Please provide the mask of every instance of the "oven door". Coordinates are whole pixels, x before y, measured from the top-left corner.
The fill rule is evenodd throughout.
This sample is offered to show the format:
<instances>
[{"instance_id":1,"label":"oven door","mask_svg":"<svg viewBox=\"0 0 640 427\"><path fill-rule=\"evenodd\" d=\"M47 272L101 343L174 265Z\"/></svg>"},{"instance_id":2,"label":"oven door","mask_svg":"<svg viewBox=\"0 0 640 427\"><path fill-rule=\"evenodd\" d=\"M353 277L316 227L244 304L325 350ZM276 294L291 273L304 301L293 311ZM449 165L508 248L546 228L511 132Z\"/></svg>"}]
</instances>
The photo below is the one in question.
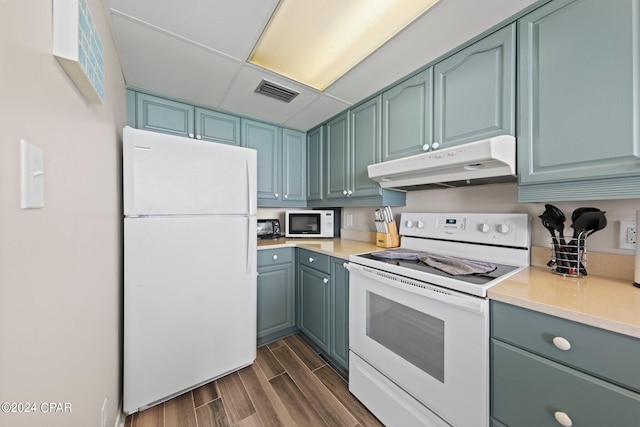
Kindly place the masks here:
<instances>
[{"instance_id":1,"label":"oven door","mask_svg":"<svg viewBox=\"0 0 640 427\"><path fill-rule=\"evenodd\" d=\"M489 385L488 381L489 357L489 335L488 300L451 291L350 262L349 326L350 350L365 362L396 385L450 424L457 427L470 427L489 426ZM397 396L389 396L388 401L397 400ZM427 421L424 425L439 425ZM369 408L376 414L377 408Z\"/></svg>"}]
</instances>

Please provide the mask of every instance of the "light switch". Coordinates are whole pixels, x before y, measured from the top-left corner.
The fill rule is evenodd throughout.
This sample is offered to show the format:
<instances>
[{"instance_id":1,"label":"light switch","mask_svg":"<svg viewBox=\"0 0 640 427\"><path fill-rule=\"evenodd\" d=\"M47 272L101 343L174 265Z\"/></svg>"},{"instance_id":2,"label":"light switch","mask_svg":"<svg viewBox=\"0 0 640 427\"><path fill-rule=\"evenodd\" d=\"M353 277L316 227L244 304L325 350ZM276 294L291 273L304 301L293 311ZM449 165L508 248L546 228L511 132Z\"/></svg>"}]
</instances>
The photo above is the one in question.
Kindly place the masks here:
<instances>
[{"instance_id":1,"label":"light switch","mask_svg":"<svg viewBox=\"0 0 640 427\"><path fill-rule=\"evenodd\" d=\"M43 208L44 204L44 161L43 150L30 144L24 140L20 140L21 162L21 201L20 208L25 209Z\"/></svg>"}]
</instances>

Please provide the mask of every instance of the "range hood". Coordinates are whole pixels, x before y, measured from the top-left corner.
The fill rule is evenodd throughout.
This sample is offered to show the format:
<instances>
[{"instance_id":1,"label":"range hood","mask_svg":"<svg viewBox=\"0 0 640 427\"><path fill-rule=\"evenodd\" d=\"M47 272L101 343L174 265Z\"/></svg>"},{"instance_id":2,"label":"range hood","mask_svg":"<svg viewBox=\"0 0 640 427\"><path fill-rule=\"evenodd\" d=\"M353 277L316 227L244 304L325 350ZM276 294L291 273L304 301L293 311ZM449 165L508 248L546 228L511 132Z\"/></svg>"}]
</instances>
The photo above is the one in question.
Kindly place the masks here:
<instances>
[{"instance_id":1,"label":"range hood","mask_svg":"<svg viewBox=\"0 0 640 427\"><path fill-rule=\"evenodd\" d=\"M501 135L495 137L464 144L457 146L375 164L368 166L368 174L371 179L379 183L382 188L405 190L414 190L455 187L503 182L516 182L516 141L514 136L508 135Z\"/></svg>"}]
</instances>

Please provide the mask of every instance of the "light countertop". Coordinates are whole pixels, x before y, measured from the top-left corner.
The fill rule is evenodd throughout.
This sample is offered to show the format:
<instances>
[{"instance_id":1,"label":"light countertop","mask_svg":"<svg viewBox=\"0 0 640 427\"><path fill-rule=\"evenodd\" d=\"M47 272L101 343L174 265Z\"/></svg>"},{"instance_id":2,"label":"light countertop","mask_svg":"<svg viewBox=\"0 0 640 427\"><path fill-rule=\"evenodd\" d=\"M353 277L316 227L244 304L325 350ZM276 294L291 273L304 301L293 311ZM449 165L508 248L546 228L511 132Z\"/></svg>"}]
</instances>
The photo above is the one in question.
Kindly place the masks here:
<instances>
[{"instance_id":1,"label":"light countertop","mask_svg":"<svg viewBox=\"0 0 640 427\"><path fill-rule=\"evenodd\" d=\"M282 247L299 247L311 250L331 256L348 260L349 256L353 254L364 253L385 249L376 246L375 244L361 241L337 238L329 239L322 239L283 238L275 240L258 240L258 250L265 249L270 249Z\"/></svg>"},{"instance_id":2,"label":"light countertop","mask_svg":"<svg viewBox=\"0 0 640 427\"><path fill-rule=\"evenodd\" d=\"M544 267L530 267L489 289L488 294L490 299L511 304L631 336L640 338L640 288L634 287L631 281L591 275L579 278L572 278L554 274Z\"/></svg>"},{"instance_id":3,"label":"light countertop","mask_svg":"<svg viewBox=\"0 0 640 427\"><path fill-rule=\"evenodd\" d=\"M503 302L631 336L640 338L640 289L633 286L630 280L591 275L579 278L574 278L553 274L546 268L532 266L489 289L488 294L489 299ZM329 239L304 239L296 238L290 239L283 238L275 240L258 240L258 250L285 247L300 247L347 260L350 255L370 252L383 249L372 243L354 240L337 238Z\"/></svg>"}]
</instances>

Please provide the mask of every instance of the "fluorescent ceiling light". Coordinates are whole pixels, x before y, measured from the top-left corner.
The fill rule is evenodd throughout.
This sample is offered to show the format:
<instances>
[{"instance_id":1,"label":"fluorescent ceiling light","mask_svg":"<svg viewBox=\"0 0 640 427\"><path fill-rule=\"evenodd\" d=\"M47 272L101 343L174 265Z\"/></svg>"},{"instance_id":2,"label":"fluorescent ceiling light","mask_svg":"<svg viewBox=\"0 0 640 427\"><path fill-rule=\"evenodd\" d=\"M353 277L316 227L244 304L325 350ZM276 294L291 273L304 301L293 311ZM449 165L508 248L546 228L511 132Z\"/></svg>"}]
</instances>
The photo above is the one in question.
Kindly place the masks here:
<instances>
[{"instance_id":1,"label":"fluorescent ceiling light","mask_svg":"<svg viewBox=\"0 0 640 427\"><path fill-rule=\"evenodd\" d=\"M252 53L249 62L320 90L324 90L330 85L434 5L439 0L281 0L275 12Z\"/></svg>"}]
</instances>

